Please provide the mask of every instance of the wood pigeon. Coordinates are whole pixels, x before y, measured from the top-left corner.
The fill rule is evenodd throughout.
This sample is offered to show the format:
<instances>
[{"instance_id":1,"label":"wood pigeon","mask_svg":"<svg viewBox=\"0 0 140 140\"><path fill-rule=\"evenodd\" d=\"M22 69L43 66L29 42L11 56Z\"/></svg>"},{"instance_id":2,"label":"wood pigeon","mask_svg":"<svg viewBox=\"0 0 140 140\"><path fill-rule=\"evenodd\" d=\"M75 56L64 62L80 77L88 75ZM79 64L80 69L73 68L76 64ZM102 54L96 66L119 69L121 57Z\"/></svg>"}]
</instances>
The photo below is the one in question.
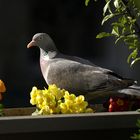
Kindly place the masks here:
<instances>
[{"instance_id":1,"label":"wood pigeon","mask_svg":"<svg viewBox=\"0 0 140 140\"><path fill-rule=\"evenodd\" d=\"M103 68L94 64L90 61L79 57L62 54L56 47L55 43L49 35L45 33L38 33L33 36L32 41L27 45L27 49L33 46L38 46L40 49L40 65L43 76L45 80L48 85L53 84L55 84L60 88L68 90L70 92L77 94L84 94L88 101L93 100L99 98L103 99L110 96L114 96L118 95L122 96L126 95L136 97L140 97L140 87L136 85L135 81L130 79L124 78L121 76L108 69Z\"/></svg>"}]
</instances>

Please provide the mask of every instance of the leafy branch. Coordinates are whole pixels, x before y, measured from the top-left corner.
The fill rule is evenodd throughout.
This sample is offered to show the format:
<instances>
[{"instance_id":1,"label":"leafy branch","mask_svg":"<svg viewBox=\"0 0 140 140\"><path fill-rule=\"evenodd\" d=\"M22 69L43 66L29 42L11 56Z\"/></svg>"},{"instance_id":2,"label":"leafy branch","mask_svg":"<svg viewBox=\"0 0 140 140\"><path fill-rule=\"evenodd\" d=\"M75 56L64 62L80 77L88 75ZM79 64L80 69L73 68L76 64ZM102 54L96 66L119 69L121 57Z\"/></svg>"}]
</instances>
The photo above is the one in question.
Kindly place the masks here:
<instances>
[{"instance_id":1,"label":"leafy branch","mask_svg":"<svg viewBox=\"0 0 140 140\"><path fill-rule=\"evenodd\" d=\"M111 32L102 32L97 35L96 38L113 37L115 38L115 43L116 45L119 41L123 41L130 51L130 53L128 56L127 61L130 65L131 66L140 60L140 53L139 55L140 49L140 27L138 23L138 20L140 16L140 11L137 7L135 3L135 0L105 0L105 4L103 8L103 18L101 24L102 26L108 21L112 19L111 26ZM89 4L90 0L85 0L85 4L86 6Z\"/></svg>"}]
</instances>

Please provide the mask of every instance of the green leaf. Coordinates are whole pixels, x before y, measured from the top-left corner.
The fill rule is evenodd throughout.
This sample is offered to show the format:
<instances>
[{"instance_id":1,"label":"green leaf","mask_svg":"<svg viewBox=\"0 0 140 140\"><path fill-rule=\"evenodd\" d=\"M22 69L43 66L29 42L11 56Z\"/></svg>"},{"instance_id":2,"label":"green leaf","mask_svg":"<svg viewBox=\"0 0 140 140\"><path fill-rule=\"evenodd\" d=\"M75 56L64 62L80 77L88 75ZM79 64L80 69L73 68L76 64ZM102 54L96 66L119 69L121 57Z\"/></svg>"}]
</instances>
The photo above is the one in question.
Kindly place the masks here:
<instances>
[{"instance_id":1,"label":"green leaf","mask_svg":"<svg viewBox=\"0 0 140 140\"><path fill-rule=\"evenodd\" d=\"M126 34L130 32L129 28L126 26L125 25L122 29L122 34Z\"/></svg>"},{"instance_id":2,"label":"green leaf","mask_svg":"<svg viewBox=\"0 0 140 140\"><path fill-rule=\"evenodd\" d=\"M137 58L132 61L130 66L132 66L138 61L140 61L140 57Z\"/></svg>"},{"instance_id":3,"label":"green leaf","mask_svg":"<svg viewBox=\"0 0 140 140\"><path fill-rule=\"evenodd\" d=\"M138 54L138 50L137 48L134 50L133 51L129 56L128 55L127 62L130 63L130 60L133 59L135 60ZM133 63L133 60L131 64L132 65L136 62L134 61Z\"/></svg>"},{"instance_id":4,"label":"green leaf","mask_svg":"<svg viewBox=\"0 0 140 140\"><path fill-rule=\"evenodd\" d=\"M3 108L4 108L3 104L0 104L0 116L3 116Z\"/></svg>"},{"instance_id":5,"label":"green leaf","mask_svg":"<svg viewBox=\"0 0 140 140\"><path fill-rule=\"evenodd\" d=\"M127 15L124 15L122 16L118 19L119 23L123 24L124 26L128 21L128 20L126 16Z\"/></svg>"},{"instance_id":6,"label":"green leaf","mask_svg":"<svg viewBox=\"0 0 140 140\"><path fill-rule=\"evenodd\" d=\"M117 22L113 22L111 25L113 26L124 27L124 24Z\"/></svg>"},{"instance_id":7,"label":"green leaf","mask_svg":"<svg viewBox=\"0 0 140 140\"><path fill-rule=\"evenodd\" d=\"M119 36L119 31L118 26L113 26L112 33L114 35L119 37L120 35Z\"/></svg>"},{"instance_id":8,"label":"green leaf","mask_svg":"<svg viewBox=\"0 0 140 140\"><path fill-rule=\"evenodd\" d=\"M119 6L119 0L115 0L114 3L115 8L118 8Z\"/></svg>"},{"instance_id":9,"label":"green leaf","mask_svg":"<svg viewBox=\"0 0 140 140\"><path fill-rule=\"evenodd\" d=\"M117 44L120 40L124 38L124 36L121 36L116 39L115 44Z\"/></svg>"},{"instance_id":10,"label":"green leaf","mask_svg":"<svg viewBox=\"0 0 140 140\"><path fill-rule=\"evenodd\" d=\"M0 104L0 109L3 109L4 108L3 104Z\"/></svg>"},{"instance_id":11,"label":"green leaf","mask_svg":"<svg viewBox=\"0 0 140 140\"><path fill-rule=\"evenodd\" d=\"M103 23L105 22L114 16L116 16L112 13L110 14L105 16L102 21L101 25L105 24Z\"/></svg>"},{"instance_id":12,"label":"green leaf","mask_svg":"<svg viewBox=\"0 0 140 140\"><path fill-rule=\"evenodd\" d=\"M112 34L104 32L99 33L96 37L97 38L101 38L105 37L112 36Z\"/></svg>"},{"instance_id":13,"label":"green leaf","mask_svg":"<svg viewBox=\"0 0 140 140\"><path fill-rule=\"evenodd\" d=\"M135 34L129 34L131 35L127 35L125 40L123 41L129 42L130 42L130 43L134 41L134 39L137 39L139 37Z\"/></svg>"},{"instance_id":14,"label":"green leaf","mask_svg":"<svg viewBox=\"0 0 140 140\"><path fill-rule=\"evenodd\" d=\"M140 112L140 109L135 110L139 112Z\"/></svg>"},{"instance_id":15,"label":"green leaf","mask_svg":"<svg viewBox=\"0 0 140 140\"><path fill-rule=\"evenodd\" d=\"M104 7L103 10L103 15L104 17L107 11L107 9L111 9L110 8L109 3L110 5L111 0L107 1L107 2ZM109 11L110 11L111 10L109 10Z\"/></svg>"},{"instance_id":16,"label":"green leaf","mask_svg":"<svg viewBox=\"0 0 140 140\"><path fill-rule=\"evenodd\" d=\"M41 115L39 113L39 109L37 107L36 110L30 115L34 116Z\"/></svg>"},{"instance_id":17,"label":"green leaf","mask_svg":"<svg viewBox=\"0 0 140 140\"><path fill-rule=\"evenodd\" d=\"M138 119L136 125L136 126L140 128L140 119Z\"/></svg>"},{"instance_id":18,"label":"green leaf","mask_svg":"<svg viewBox=\"0 0 140 140\"><path fill-rule=\"evenodd\" d=\"M88 5L90 1L91 0L85 0L85 6L89 6Z\"/></svg>"}]
</instances>

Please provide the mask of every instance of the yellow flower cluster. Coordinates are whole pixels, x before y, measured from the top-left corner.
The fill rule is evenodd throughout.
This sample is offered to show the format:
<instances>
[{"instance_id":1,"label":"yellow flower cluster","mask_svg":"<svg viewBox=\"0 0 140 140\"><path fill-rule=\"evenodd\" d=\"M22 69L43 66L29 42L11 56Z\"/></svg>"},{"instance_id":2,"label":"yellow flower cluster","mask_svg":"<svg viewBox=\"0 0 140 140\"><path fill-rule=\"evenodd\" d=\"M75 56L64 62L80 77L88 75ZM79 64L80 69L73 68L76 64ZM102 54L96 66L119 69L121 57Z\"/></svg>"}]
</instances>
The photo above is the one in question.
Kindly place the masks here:
<instances>
[{"instance_id":1,"label":"yellow flower cluster","mask_svg":"<svg viewBox=\"0 0 140 140\"><path fill-rule=\"evenodd\" d=\"M87 113L94 112L92 108L88 108L88 103L85 99L83 95L76 96L75 94L71 94L67 91L65 89L61 89L57 87L57 86L53 84L54 85L49 85L48 89L41 90L37 89L38 88L34 86L30 94L31 97L30 102L31 104L36 106L37 108L37 109L33 114L39 115L52 114L60 114L77 113Z\"/></svg>"}]
</instances>

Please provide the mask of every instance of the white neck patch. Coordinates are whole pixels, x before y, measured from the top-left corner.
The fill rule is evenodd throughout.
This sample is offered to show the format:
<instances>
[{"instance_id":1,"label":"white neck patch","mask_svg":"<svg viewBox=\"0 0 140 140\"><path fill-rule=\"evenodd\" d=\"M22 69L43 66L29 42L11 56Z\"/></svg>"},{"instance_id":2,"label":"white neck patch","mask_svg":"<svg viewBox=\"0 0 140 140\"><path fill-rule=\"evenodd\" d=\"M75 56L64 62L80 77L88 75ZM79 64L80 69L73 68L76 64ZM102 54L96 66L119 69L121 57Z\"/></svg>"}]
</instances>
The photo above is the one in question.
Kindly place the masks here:
<instances>
[{"instance_id":1,"label":"white neck patch","mask_svg":"<svg viewBox=\"0 0 140 140\"><path fill-rule=\"evenodd\" d=\"M41 59L45 60L49 60L50 59L48 54L43 50L41 48L41 54L40 52L41 58Z\"/></svg>"}]
</instances>

